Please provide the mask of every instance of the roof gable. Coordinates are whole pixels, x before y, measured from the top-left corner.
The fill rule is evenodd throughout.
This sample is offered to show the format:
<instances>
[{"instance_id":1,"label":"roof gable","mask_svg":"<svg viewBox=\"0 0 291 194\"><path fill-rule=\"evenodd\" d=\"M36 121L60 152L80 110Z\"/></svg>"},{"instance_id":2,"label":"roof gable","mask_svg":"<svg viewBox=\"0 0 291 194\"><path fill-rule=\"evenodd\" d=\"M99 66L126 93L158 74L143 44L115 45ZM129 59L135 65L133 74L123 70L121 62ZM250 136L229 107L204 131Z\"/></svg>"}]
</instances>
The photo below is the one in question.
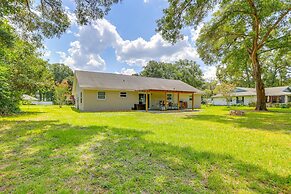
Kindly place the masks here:
<instances>
[{"instance_id":1,"label":"roof gable","mask_svg":"<svg viewBox=\"0 0 291 194\"><path fill-rule=\"evenodd\" d=\"M234 92L245 92L252 91L252 88L246 88L240 87L236 87L234 90Z\"/></svg>"},{"instance_id":2,"label":"roof gable","mask_svg":"<svg viewBox=\"0 0 291 194\"><path fill-rule=\"evenodd\" d=\"M287 86L289 87L287 87L282 91L285 92L291 92L291 87Z\"/></svg>"}]
</instances>

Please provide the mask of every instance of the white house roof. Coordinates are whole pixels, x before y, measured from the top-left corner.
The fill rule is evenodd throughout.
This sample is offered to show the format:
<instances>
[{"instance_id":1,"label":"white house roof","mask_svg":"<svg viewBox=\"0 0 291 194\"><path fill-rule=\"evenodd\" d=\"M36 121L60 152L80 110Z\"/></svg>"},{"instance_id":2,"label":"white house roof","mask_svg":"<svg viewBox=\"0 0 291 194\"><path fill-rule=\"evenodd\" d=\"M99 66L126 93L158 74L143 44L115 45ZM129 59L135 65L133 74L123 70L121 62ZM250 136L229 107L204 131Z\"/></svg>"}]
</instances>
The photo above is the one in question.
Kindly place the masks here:
<instances>
[{"instance_id":1,"label":"white house roof","mask_svg":"<svg viewBox=\"0 0 291 194\"><path fill-rule=\"evenodd\" d=\"M285 86L281 87L276 87L266 88L265 92L267 96L272 95L272 96L279 95L277 96L282 95L291 95L291 87Z\"/></svg>"},{"instance_id":2,"label":"white house roof","mask_svg":"<svg viewBox=\"0 0 291 194\"><path fill-rule=\"evenodd\" d=\"M278 96L287 95L291 95L291 87L287 86L284 86L280 87L275 87L265 88L265 95L268 96ZM236 87L236 88L232 94L230 95L235 97L238 96L256 96L256 89L254 88L250 88ZM214 95L213 98L222 97L222 94L216 94L218 95Z\"/></svg>"},{"instance_id":3,"label":"white house roof","mask_svg":"<svg viewBox=\"0 0 291 194\"><path fill-rule=\"evenodd\" d=\"M38 101L38 99L34 97L24 94L22 96L22 100L33 101Z\"/></svg>"},{"instance_id":4,"label":"white house roof","mask_svg":"<svg viewBox=\"0 0 291 194\"><path fill-rule=\"evenodd\" d=\"M154 78L138 76L133 76L118 74L97 72L81 71L77 70L79 71L75 71L75 77L77 80L80 88L88 89L111 90L129 90L133 91L150 90L174 91L198 93L202 94L203 92L179 80L172 80L168 79Z\"/></svg>"}]
</instances>

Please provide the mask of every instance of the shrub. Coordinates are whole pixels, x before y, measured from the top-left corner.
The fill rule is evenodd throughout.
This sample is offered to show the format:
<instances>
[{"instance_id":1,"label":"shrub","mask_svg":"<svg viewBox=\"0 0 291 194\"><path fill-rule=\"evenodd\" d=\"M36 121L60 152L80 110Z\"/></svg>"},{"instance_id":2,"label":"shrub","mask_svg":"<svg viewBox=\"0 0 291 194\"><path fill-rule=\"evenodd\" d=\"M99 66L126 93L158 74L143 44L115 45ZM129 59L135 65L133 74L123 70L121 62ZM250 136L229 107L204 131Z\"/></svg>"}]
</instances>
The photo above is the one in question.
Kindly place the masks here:
<instances>
[{"instance_id":1,"label":"shrub","mask_svg":"<svg viewBox=\"0 0 291 194\"><path fill-rule=\"evenodd\" d=\"M242 104L234 104L232 105L231 106L241 107L245 105Z\"/></svg>"},{"instance_id":2,"label":"shrub","mask_svg":"<svg viewBox=\"0 0 291 194\"><path fill-rule=\"evenodd\" d=\"M69 92L68 88L68 84L66 80L64 80L64 81L56 86L55 87L55 91L54 95L56 104L57 104L61 107L60 108L66 103L67 96Z\"/></svg>"},{"instance_id":3,"label":"shrub","mask_svg":"<svg viewBox=\"0 0 291 194\"><path fill-rule=\"evenodd\" d=\"M21 103L23 105L31 105L32 104L31 101L27 100L22 100Z\"/></svg>"},{"instance_id":4,"label":"shrub","mask_svg":"<svg viewBox=\"0 0 291 194\"><path fill-rule=\"evenodd\" d=\"M8 69L2 66L0 66L0 115L5 115L17 112L19 111L19 107L18 107L20 99L16 92L12 89L11 84L9 77Z\"/></svg>"},{"instance_id":5,"label":"shrub","mask_svg":"<svg viewBox=\"0 0 291 194\"><path fill-rule=\"evenodd\" d=\"M289 104L280 104L280 106L278 107L283 108L289 108L290 107Z\"/></svg>"},{"instance_id":6,"label":"shrub","mask_svg":"<svg viewBox=\"0 0 291 194\"><path fill-rule=\"evenodd\" d=\"M280 108L280 104L279 103L275 103L274 106L276 108Z\"/></svg>"},{"instance_id":7,"label":"shrub","mask_svg":"<svg viewBox=\"0 0 291 194\"><path fill-rule=\"evenodd\" d=\"M255 102L251 102L247 105L250 107L256 107L256 103Z\"/></svg>"}]
</instances>

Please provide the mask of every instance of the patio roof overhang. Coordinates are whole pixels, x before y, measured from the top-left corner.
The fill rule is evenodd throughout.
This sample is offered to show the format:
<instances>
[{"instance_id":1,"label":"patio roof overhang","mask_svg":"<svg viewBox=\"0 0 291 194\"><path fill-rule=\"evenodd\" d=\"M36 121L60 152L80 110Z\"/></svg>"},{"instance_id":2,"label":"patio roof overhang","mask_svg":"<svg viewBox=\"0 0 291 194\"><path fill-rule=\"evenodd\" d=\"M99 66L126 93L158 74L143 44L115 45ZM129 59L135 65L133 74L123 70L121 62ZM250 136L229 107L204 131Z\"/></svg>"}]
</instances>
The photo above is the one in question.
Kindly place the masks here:
<instances>
[{"instance_id":1,"label":"patio roof overhang","mask_svg":"<svg viewBox=\"0 0 291 194\"><path fill-rule=\"evenodd\" d=\"M171 90L161 90L151 89L147 89L145 90L138 90L136 91L143 92L161 92L176 93L186 93L191 94L196 93L198 92L190 91L185 91Z\"/></svg>"},{"instance_id":2,"label":"patio roof overhang","mask_svg":"<svg viewBox=\"0 0 291 194\"><path fill-rule=\"evenodd\" d=\"M178 100L178 111L180 108L180 103L179 105L180 99L180 94L183 93L187 93L192 95L192 110L194 110L194 94L198 92L190 91L186 91L170 90L165 90L149 89L146 89L142 90L135 90L140 92L144 92L146 93L145 97L146 96L146 112L148 112L148 96L147 94L150 92L163 92L165 95L164 99L165 103L165 110L167 105L167 97L166 93L168 92L169 93L177 93L178 97L177 102Z\"/></svg>"}]
</instances>

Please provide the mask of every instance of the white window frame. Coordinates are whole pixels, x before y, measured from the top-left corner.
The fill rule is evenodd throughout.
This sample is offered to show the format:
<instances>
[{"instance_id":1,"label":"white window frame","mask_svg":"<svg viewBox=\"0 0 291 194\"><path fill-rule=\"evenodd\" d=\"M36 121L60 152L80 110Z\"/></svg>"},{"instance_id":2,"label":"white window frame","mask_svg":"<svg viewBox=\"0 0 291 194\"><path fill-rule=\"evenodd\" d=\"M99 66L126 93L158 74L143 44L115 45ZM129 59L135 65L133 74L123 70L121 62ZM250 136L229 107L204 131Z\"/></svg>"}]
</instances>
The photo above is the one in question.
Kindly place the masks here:
<instances>
[{"instance_id":1,"label":"white window frame","mask_svg":"<svg viewBox=\"0 0 291 194\"><path fill-rule=\"evenodd\" d=\"M173 99L174 97L172 93L167 93L167 102L173 102ZM171 99L169 101L168 97L171 96Z\"/></svg>"},{"instance_id":2,"label":"white window frame","mask_svg":"<svg viewBox=\"0 0 291 194\"><path fill-rule=\"evenodd\" d=\"M127 92L120 92L120 97L123 98L127 98Z\"/></svg>"},{"instance_id":3,"label":"white window frame","mask_svg":"<svg viewBox=\"0 0 291 194\"><path fill-rule=\"evenodd\" d=\"M188 100L191 101L192 101L192 95L189 95L189 96Z\"/></svg>"},{"instance_id":4,"label":"white window frame","mask_svg":"<svg viewBox=\"0 0 291 194\"><path fill-rule=\"evenodd\" d=\"M104 91L98 91L97 94L97 100L102 100L106 100L106 92ZM104 99L103 98L99 98L99 93L104 93Z\"/></svg>"}]
</instances>

